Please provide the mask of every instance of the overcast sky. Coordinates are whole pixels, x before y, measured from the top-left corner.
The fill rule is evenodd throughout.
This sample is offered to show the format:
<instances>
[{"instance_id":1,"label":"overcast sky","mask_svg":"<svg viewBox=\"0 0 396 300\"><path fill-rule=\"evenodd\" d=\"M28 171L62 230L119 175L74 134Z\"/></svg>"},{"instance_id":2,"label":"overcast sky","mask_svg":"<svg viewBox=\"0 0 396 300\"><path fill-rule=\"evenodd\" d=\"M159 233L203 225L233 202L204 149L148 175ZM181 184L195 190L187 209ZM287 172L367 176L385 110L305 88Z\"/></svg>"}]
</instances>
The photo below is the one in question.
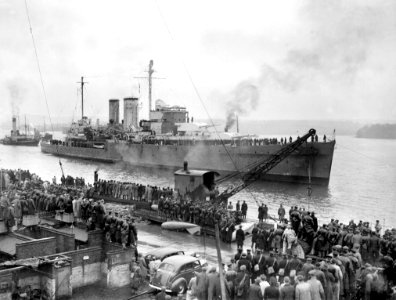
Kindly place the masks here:
<instances>
[{"instance_id":1,"label":"overcast sky","mask_svg":"<svg viewBox=\"0 0 396 300\"><path fill-rule=\"evenodd\" d=\"M81 113L77 80L83 75L87 79L85 110L86 116L108 120L108 99L140 95L142 117L147 117L147 80L133 77L145 76L150 58L154 60L155 75L163 79L154 80L154 100L159 98L170 104L185 105L195 118L208 118L204 104L212 118L225 118L227 113L238 111L243 119L343 119L396 120L396 1L337 0L325 1L312 0L300 1L179 1L151 0L145 1L27 0L31 22L52 118L62 115L78 117ZM0 0L0 100L3 108L0 121L14 113L43 115L47 113L30 32L24 0Z\"/></svg>"}]
</instances>

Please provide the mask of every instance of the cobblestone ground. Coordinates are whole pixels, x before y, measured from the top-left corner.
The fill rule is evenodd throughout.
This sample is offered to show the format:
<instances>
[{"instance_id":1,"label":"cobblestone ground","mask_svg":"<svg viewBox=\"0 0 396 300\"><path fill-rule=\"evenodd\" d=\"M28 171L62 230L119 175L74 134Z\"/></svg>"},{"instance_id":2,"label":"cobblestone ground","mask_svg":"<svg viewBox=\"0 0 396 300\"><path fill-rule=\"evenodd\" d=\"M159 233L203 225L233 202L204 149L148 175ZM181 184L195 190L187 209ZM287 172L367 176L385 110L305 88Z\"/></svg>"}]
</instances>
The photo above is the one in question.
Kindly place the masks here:
<instances>
[{"instance_id":1,"label":"cobblestone ground","mask_svg":"<svg viewBox=\"0 0 396 300\"><path fill-rule=\"evenodd\" d=\"M72 299L77 300L95 300L114 299L127 300L133 296L131 288L127 286L120 288L116 288L112 289L106 288L106 283L98 284L91 285L86 287L73 290L73 294ZM148 294L133 298L137 300L152 300L156 297L152 294L146 295ZM149 289L148 284L139 288L137 295ZM177 296L172 296L171 300L176 300L181 298L175 297ZM181 299L185 300L185 296Z\"/></svg>"}]
</instances>

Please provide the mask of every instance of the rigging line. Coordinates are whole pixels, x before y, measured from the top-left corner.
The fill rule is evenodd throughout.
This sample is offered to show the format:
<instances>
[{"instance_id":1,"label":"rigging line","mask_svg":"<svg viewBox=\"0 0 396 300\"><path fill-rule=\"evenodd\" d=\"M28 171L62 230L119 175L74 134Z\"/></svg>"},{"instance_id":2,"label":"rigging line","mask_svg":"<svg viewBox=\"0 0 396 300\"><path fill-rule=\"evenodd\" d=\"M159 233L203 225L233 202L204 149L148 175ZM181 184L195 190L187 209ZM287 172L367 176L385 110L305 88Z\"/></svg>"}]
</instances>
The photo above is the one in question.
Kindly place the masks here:
<instances>
[{"instance_id":1,"label":"rigging line","mask_svg":"<svg viewBox=\"0 0 396 300\"><path fill-rule=\"evenodd\" d=\"M43 82L43 78L39 61L37 49L33 33L33 31L29 14L29 8L28 10L27 0L25 0L25 5L28 22L29 24L29 28L32 39L36 60L37 65L40 78L41 84L42 89L44 98L46 103L47 112L49 116L50 124L51 124L52 132L54 132L52 122L51 116L49 112L49 109L45 87Z\"/></svg>"},{"instance_id":2,"label":"rigging line","mask_svg":"<svg viewBox=\"0 0 396 300\"><path fill-rule=\"evenodd\" d=\"M372 157L357 151L345 146L344 146L338 142L337 141L337 146L341 146L340 147L350 151L354 153L358 154L371 160L384 165L390 167L396 168L396 165L390 164L374 158Z\"/></svg>"},{"instance_id":3,"label":"rigging line","mask_svg":"<svg viewBox=\"0 0 396 300\"><path fill-rule=\"evenodd\" d=\"M215 131L218 136L220 141L226 152L235 169L239 174L242 178L241 173L241 171L237 166L231 155L225 145L223 140L220 135L206 106L201 97L199 92L189 71L181 55L180 54L180 59L187 75L199 100L201 103L205 111L208 116L212 126L213 126ZM161 18L170 37L173 42L175 42L175 41L171 32L168 26L164 16L158 3L157 0L155 0L155 2ZM255 201L258 206L259 206L259 204L255 196L248 190L247 190L251 195Z\"/></svg>"},{"instance_id":4,"label":"rigging line","mask_svg":"<svg viewBox=\"0 0 396 300\"><path fill-rule=\"evenodd\" d=\"M52 134L54 134L54 129L51 116L50 113L47 96L46 90L44 84L43 77L40 65L39 56L38 58L38 53L34 37L29 12L27 1L27 0L24 1L25 5L27 18L30 32L34 49L36 61L40 79L43 94L46 104L47 111L51 127ZM63 170L61 160L59 157L59 162L62 172L62 176L63 174ZM59 152L58 145L56 145L56 150L59 156Z\"/></svg>"}]
</instances>

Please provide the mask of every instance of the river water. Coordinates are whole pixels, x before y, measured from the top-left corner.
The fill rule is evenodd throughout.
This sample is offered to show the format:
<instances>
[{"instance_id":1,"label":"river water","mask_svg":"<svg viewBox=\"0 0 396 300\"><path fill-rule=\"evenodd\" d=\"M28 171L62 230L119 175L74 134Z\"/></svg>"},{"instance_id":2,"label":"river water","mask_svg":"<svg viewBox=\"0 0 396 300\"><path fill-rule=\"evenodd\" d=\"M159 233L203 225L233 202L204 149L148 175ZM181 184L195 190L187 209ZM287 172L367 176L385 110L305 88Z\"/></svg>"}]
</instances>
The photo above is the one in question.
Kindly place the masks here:
<instances>
[{"instance_id":1,"label":"river water","mask_svg":"<svg viewBox=\"0 0 396 300\"><path fill-rule=\"evenodd\" d=\"M349 136L338 136L333 159L330 182L328 187L314 186L311 198L307 193L307 186L295 184L266 182L257 182L230 199L234 203L238 200L246 200L248 204L248 218L257 219L257 203L265 203L269 208L269 214L276 215L280 202L288 209L292 205L303 206L308 210L314 210L320 222L327 222L332 218L338 219L342 222L347 222L352 219L356 222L360 220L369 221L373 224L377 219L386 227L396 227L396 140L368 139L359 139ZM173 170L155 169L136 167L122 163L114 164L107 164L81 160L61 158L65 174L73 176L84 177L86 181L92 183L94 170L99 169L99 177L103 179L109 179L162 186L173 186ZM61 174L59 163L59 158L39 152L41 147L23 147L5 146L0 143L0 167L8 169L27 169L37 174L45 180L51 180L54 175L59 181ZM172 233L161 231L160 227L140 224L142 247L147 249L155 245L171 244L178 245L182 244L189 253L193 251L206 254L210 257L215 256L214 239L199 237L193 237L183 233ZM223 245L223 250L227 255L235 251L234 246Z\"/></svg>"}]
</instances>

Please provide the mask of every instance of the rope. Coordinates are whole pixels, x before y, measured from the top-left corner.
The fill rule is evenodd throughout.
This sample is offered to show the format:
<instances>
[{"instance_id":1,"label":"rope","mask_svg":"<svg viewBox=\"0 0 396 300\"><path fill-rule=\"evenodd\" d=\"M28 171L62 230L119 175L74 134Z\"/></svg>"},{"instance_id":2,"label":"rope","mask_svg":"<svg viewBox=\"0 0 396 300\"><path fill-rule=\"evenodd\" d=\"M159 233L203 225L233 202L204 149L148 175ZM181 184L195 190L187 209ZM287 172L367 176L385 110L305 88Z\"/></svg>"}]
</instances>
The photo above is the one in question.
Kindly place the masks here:
<instances>
[{"instance_id":1,"label":"rope","mask_svg":"<svg viewBox=\"0 0 396 300\"><path fill-rule=\"evenodd\" d=\"M52 134L54 134L54 129L52 119L50 113L47 96L42 73L37 49L35 41L32 27L27 2L27 0L24 1L25 5L27 18L28 22L34 50L36 61L40 79L42 90L46 105L48 115L51 127ZM60 158L59 159L59 163L61 168L62 174L63 176L63 171L62 164ZM59 156L58 145L56 145L56 146L56 150Z\"/></svg>"},{"instance_id":2,"label":"rope","mask_svg":"<svg viewBox=\"0 0 396 300\"><path fill-rule=\"evenodd\" d=\"M194 90L194 91L202 105L210 121L210 122L214 129L219 139L235 169L238 173L234 176L240 175L241 177L241 171L237 166L231 155L226 147L224 142L219 133L207 108L203 100L187 67L182 57L182 55L179 55L182 64L185 71ZM170 37L173 42L175 42L175 41L166 21L161 9L157 1L155 1L159 14ZM256 203L257 206L259 206L259 203L255 196L251 192L247 190L247 191L252 197Z\"/></svg>"},{"instance_id":3,"label":"rope","mask_svg":"<svg viewBox=\"0 0 396 300\"><path fill-rule=\"evenodd\" d=\"M344 146L338 142L337 141L337 146L341 146L340 147L350 151L352 152L360 155L371 160L384 165L388 167L391 167L396 168L396 165L390 164L367 155L352 149L348 147Z\"/></svg>"}]
</instances>

